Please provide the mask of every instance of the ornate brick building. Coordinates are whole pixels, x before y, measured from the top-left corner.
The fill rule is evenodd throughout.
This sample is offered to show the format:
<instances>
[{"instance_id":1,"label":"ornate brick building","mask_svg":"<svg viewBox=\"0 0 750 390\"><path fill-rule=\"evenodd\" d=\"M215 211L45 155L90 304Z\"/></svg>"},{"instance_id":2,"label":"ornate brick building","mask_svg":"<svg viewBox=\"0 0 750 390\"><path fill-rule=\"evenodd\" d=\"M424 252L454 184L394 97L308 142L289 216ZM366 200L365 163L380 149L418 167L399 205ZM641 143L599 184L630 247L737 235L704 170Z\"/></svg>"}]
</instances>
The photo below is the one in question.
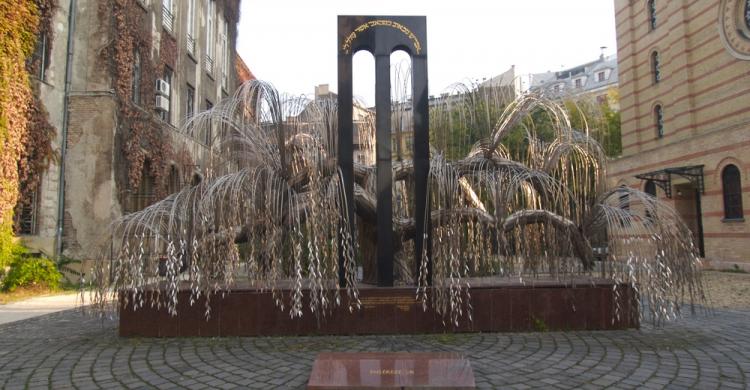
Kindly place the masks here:
<instances>
[{"instance_id":1,"label":"ornate brick building","mask_svg":"<svg viewBox=\"0 0 750 390\"><path fill-rule=\"evenodd\" d=\"M744 220L750 210L750 0L667 1L663 0L615 0L621 108L623 156L611 163L608 174L611 184L629 186L644 190L672 203L694 232L696 245L712 266L719 268L738 266L750 269L750 222Z\"/></svg>"},{"instance_id":2,"label":"ornate brick building","mask_svg":"<svg viewBox=\"0 0 750 390\"><path fill-rule=\"evenodd\" d=\"M179 131L180 125L197 112L211 107L232 94L240 83L253 75L235 52L240 0L60 0L53 19L54 33L42 41L45 67L35 78L40 85L40 96L58 133L53 145L59 158L44 175L30 207L23 210L22 235L26 244L50 255L60 253L74 258L87 259L97 255L93 251L112 220L128 212L139 209L193 181L201 179L206 159L213 149L211 132L194 133Z\"/></svg>"}]
</instances>

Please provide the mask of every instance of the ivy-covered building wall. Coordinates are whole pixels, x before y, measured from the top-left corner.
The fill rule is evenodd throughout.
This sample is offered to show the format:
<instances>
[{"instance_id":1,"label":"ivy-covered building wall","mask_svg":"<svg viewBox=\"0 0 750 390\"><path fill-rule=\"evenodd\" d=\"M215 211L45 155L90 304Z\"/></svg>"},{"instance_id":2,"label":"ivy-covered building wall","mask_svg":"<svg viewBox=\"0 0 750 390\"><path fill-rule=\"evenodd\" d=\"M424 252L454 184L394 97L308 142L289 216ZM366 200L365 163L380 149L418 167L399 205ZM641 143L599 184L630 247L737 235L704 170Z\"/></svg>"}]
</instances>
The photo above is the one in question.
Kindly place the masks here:
<instances>
[{"instance_id":1,"label":"ivy-covered building wall","mask_svg":"<svg viewBox=\"0 0 750 390\"><path fill-rule=\"evenodd\" d=\"M51 21L54 31L48 70L40 84L40 96L45 102L51 123L56 130L52 146L57 157L64 155L64 160L54 160L41 179L35 212L35 226L23 235L26 244L51 254L61 250L63 255L88 260L96 255L97 246L112 219L145 206L203 175L204 163L212 145L205 134L187 134L177 130L190 114L198 112L234 93L239 83L235 63L236 26L239 18L239 0L198 0L172 1L172 9L166 9L162 0L75 0L74 17L69 19L69 0L62 0ZM72 29L71 68L66 103L65 92L68 29ZM58 237L59 203L63 199L61 237ZM157 79L168 83L168 93L157 90ZM59 193L60 169L64 170L64 192ZM63 114L67 106L67 124Z\"/></svg>"},{"instance_id":2,"label":"ivy-covered building wall","mask_svg":"<svg viewBox=\"0 0 750 390\"><path fill-rule=\"evenodd\" d=\"M30 79L36 104L32 108L38 111L37 116L41 126L46 126L45 131L48 135L47 145L43 147L51 156L46 165L33 171L34 175L21 189L22 196L15 207L15 233L22 236L28 245L41 250L49 256L54 255L54 239L57 225L60 155L60 132L63 122L65 68L68 14L69 2L64 0L54 0L54 2L47 2L36 38L37 47L29 60L30 70ZM28 149L38 149L41 145L36 145Z\"/></svg>"},{"instance_id":3,"label":"ivy-covered building wall","mask_svg":"<svg viewBox=\"0 0 750 390\"><path fill-rule=\"evenodd\" d=\"M20 2L0 0L0 268L7 266L14 246L14 234L21 226L21 215L26 206L34 203L41 176L54 156L51 142L54 132L43 103L40 99L40 86L37 77L47 71L50 46L45 43L53 35L51 19L56 7L56 0L31 0Z\"/></svg>"},{"instance_id":4,"label":"ivy-covered building wall","mask_svg":"<svg viewBox=\"0 0 750 390\"><path fill-rule=\"evenodd\" d=\"M32 100L28 76L25 66L25 59L33 50L35 41L34 37L38 26L38 12L34 4L28 4L18 7L7 1L0 1L0 53L0 266L5 266L2 260L10 250L13 210L18 198L19 175L17 162L22 157L27 132L28 108Z\"/></svg>"}]
</instances>

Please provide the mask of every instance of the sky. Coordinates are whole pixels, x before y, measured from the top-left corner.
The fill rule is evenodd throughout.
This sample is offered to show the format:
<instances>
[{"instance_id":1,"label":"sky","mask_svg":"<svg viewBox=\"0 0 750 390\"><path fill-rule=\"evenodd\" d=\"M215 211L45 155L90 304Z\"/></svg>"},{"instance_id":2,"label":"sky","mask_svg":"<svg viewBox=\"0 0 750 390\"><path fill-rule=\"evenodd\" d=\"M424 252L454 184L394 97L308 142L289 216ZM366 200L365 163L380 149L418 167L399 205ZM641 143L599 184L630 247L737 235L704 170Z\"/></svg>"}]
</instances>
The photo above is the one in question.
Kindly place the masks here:
<instances>
[{"instance_id":1,"label":"sky","mask_svg":"<svg viewBox=\"0 0 750 390\"><path fill-rule=\"evenodd\" d=\"M601 46L606 46L605 55L616 54L616 39L613 0L461 0L457 1L421 0L321 0L316 1L290 0L242 0L237 50L257 78L273 83L280 92L296 95L303 94L312 96L316 84L328 84L336 92L337 70L337 15L427 15L428 71L430 95L438 95L453 83L493 77L515 65L517 74L536 73L559 70L594 60L602 53ZM354 58L354 93L370 105L374 93L374 59L359 53Z\"/></svg>"}]
</instances>

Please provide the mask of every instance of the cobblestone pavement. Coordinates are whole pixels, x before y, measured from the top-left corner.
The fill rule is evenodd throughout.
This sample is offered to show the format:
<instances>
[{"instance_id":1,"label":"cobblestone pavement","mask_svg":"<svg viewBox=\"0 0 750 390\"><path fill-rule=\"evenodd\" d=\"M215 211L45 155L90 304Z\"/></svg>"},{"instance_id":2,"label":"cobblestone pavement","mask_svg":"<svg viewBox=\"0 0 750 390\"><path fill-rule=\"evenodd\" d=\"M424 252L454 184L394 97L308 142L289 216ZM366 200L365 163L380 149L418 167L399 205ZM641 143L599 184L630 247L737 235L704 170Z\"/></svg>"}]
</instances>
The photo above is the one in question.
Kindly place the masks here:
<instances>
[{"instance_id":1,"label":"cobblestone pavement","mask_svg":"<svg viewBox=\"0 0 750 390\"><path fill-rule=\"evenodd\" d=\"M703 314L685 318L659 329L645 326L639 331L563 332L397 336L183 339L128 339L116 337L116 322L81 316L74 309L0 326L0 386L8 388L160 388L302 388L307 380L314 357L319 351L456 351L464 353L470 358L479 388L699 388L746 388L750 381L750 311L719 311L712 315Z\"/></svg>"}]
</instances>

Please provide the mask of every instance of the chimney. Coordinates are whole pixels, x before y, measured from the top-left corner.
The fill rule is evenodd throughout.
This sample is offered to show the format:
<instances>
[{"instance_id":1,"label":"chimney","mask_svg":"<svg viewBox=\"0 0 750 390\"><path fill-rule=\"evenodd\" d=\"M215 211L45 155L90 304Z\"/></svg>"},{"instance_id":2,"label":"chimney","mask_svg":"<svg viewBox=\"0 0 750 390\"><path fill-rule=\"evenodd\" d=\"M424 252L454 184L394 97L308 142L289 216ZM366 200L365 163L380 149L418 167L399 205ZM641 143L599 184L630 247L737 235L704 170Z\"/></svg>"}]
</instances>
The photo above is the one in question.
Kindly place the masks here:
<instances>
[{"instance_id":1,"label":"chimney","mask_svg":"<svg viewBox=\"0 0 750 390\"><path fill-rule=\"evenodd\" d=\"M601 52L600 56L600 60L604 60L605 56L604 54L606 49L608 48L605 46L601 46L600 48Z\"/></svg>"},{"instance_id":2,"label":"chimney","mask_svg":"<svg viewBox=\"0 0 750 390\"><path fill-rule=\"evenodd\" d=\"M329 85L327 84L319 84L321 85L315 86L315 97L317 98L329 94Z\"/></svg>"}]
</instances>

